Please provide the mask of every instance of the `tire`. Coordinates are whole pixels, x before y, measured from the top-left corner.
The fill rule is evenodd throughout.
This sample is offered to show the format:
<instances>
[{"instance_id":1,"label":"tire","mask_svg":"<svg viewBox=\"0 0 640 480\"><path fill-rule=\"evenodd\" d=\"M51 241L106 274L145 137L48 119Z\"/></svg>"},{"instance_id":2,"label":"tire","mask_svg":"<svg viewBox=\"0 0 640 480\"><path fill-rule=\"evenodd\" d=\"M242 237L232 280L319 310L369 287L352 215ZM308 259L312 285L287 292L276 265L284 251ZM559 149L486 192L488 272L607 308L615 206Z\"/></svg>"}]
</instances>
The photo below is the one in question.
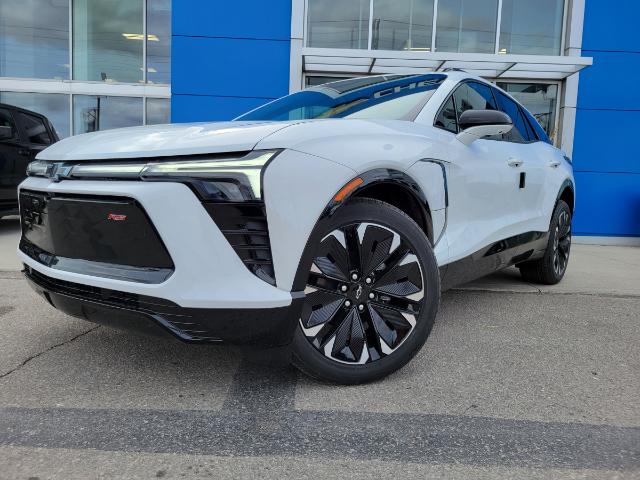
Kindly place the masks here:
<instances>
[{"instance_id":1,"label":"tire","mask_svg":"<svg viewBox=\"0 0 640 480\"><path fill-rule=\"evenodd\" d=\"M293 364L304 373L322 381L341 384L358 384L378 380L401 368L413 358L424 344L433 326L440 299L440 281L438 268L429 240L419 226L402 211L386 203L370 199L354 199L316 227L308 244L300 267L307 284L305 302L293 344Z\"/></svg>"},{"instance_id":2,"label":"tire","mask_svg":"<svg viewBox=\"0 0 640 480\"><path fill-rule=\"evenodd\" d=\"M558 284L563 278L567 268L570 254L571 244L571 211L567 203L562 200L559 200L554 211L550 225L547 246L543 257L537 260L523 263L518 265L522 276L525 280L540 284L551 285Z\"/></svg>"}]
</instances>

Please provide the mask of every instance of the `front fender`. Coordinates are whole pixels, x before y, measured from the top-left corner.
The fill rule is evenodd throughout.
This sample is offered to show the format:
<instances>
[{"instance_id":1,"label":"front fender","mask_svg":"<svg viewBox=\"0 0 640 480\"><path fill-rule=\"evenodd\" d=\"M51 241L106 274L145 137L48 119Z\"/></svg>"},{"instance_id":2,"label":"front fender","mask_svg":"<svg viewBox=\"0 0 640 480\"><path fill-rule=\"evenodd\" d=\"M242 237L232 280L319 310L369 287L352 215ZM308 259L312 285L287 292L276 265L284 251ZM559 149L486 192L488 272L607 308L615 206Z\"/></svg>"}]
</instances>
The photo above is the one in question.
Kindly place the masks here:
<instances>
[{"instance_id":1,"label":"front fender","mask_svg":"<svg viewBox=\"0 0 640 480\"><path fill-rule=\"evenodd\" d=\"M298 266L309 237L318 220L329 202L340 188L356 176L356 171L326 159L292 150L285 150L269 164L264 173L263 180L264 199L266 208L272 254L277 287L287 291L291 291Z\"/></svg>"}]
</instances>

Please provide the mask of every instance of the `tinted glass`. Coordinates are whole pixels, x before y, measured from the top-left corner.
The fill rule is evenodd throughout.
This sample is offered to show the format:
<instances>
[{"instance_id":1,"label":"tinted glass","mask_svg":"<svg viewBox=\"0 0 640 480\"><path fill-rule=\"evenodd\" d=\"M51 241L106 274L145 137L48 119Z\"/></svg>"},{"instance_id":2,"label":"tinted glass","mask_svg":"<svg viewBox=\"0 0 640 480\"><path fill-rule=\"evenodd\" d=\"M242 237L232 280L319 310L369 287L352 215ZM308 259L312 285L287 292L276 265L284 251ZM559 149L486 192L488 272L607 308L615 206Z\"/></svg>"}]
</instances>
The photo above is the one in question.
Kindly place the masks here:
<instances>
[{"instance_id":1,"label":"tinted glass","mask_svg":"<svg viewBox=\"0 0 640 480\"><path fill-rule=\"evenodd\" d=\"M15 117L22 127L26 139L29 143L40 145L49 145L52 141L44 121L38 117L20 112L16 112Z\"/></svg>"},{"instance_id":2,"label":"tinted glass","mask_svg":"<svg viewBox=\"0 0 640 480\"><path fill-rule=\"evenodd\" d=\"M497 110L495 102L491 92L491 88L485 85L474 83L467 83L457 88L454 95L458 120L462 113L468 110Z\"/></svg>"},{"instance_id":3,"label":"tinted glass","mask_svg":"<svg viewBox=\"0 0 640 480\"><path fill-rule=\"evenodd\" d=\"M170 59L171 53L171 0L147 0L147 82L152 83L170 84L171 63Z\"/></svg>"},{"instance_id":4,"label":"tinted glass","mask_svg":"<svg viewBox=\"0 0 640 480\"><path fill-rule=\"evenodd\" d=\"M143 0L73 0L73 16L74 20L73 31L73 76L74 80L136 83L142 81L143 73Z\"/></svg>"},{"instance_id":5,"label":"tinted glass","mask_svg":"<svg viewBox=\"0 0 640 480\"><path fill-rule=\"evenodd\" d=\"M542 139L546 139L547 135L555 139L556 137L556 118L558 98L558 86L555 84L531 83L514 83L498 82L497 86L508 92L522 104L528 111L532 113L536 120L535 122L531 122L534 129L541 128L547 133L543 136L537 135Z\"/></svg>"},{"instance_id":6,"label":"tinted glass","mask_svg":"<svg viewBox=\"0 0 640 480\"><path fill-rule=\"evenodd\" d=\"M65 0L0 0L0 76L19 77L69 79L69 2Z\"/></svg>"},{"instance_id":7,"label":"tinted glass","mask_svg":"<svg viewBox=\"0 0 640 480\"><path fill-rule=\"evenodd\" d=\"M28 93L22 92L0 92L0 103L4 103L17 106L43 115L47 117L59 137L63 138L70 135L70 100L69 95L63 94Z\"/></svg>"},{"instance_id":8,"label":"tinted glass","mask_svg":"<svg viewBox=\"0 0 640 480\"><path fill-rule=\"evenodd\" d=\"M438 4L438 12L436 34L436 47L438 51L451 52L461 52L494 53L497 21L498 0L440 0Z\"/></svg>"},{"instance_id":9,"label":"tinted glass","mask_svg":"<svg viewBox=\"0 0 640 480\"><path fill-rule=\"evenodd\" d=\"M165 98L147 98L146 103L146 125L159 124L165 124L170 123L170 100Z\"/></svg>"},{"instance_id":10,"label":"tinted glass","mask_svg":"<svg viewBox=\"0 0 640 480\"><path fill-rule=\"evenodd\" d=\"M418 50L427 51L431 49L431 44L433 17L433 0L411 0L399 2L398 0L373 0L373 33L372 48L384 50Z\"/></svg>"},{"instance_id":11,"label":"tinted glass","mask_svg":"<svg viewBox=\"0 0 640 480\"><path fill-rule=\"evenodd\" d=\"M308 20L307 31L308 45L312 47L364 49L368 48L368 39L370 8L370 0L341 0L337 2L333 0L308 0Z\"/></svg>"},{"instance_id":12,"label":"tinted glass","mask_svg":"<svg viewBox=\"0 0 640 480\"><path fill-rule=\"evenodd\" d=\"M142 125L143 121L143 115L142 98L74 95L73 100L74 130L74 134L78 134L109 129Z\"/></svg>"},{"instance_id":13,"label":"tinted glass","mask_svg":"<svg viewBox=\"0 0 640 480\"><path fill-rule=\"evenodd\" d=\"M503 6L501 18L500 53L517 54L560 55L564 0L503 0Z\"/></svg>"},{"instance_id":14,"label":"tinted glass","mask_svg":"<svg viewBox=\"0 0 640 480\"><path fill-rule=\"evenodd\" d=\"M513 127L511 131L504 135L503 138L508 141L520 143L528 141L529 139L523 116L522 115L518 106L515 102L500 92L496 91L496 93L499 109L508 115L511 119L513 123Z\"/></svg>"},{"instance_id":15,"label":"tinted glass","mask_svg":"<svg viewBox=\"0 0 640 480\"><path fill-rule=\"evenodd\" d=\"M399 120L414 120L446 76L433 75L375 77L350 79L311 88L282 98L241 116L236 120L286 120L336 118L357 118Z\"/></svg>"},{"instance_id":16,"label":"tinted glass","mask_svg":"<svg viewBox=\"0 0 640 480\"><path fill-rule=\"evenodd\" d=\"M440 128L444 129L453 133L457 133L458 129L457 123L456 112L453 97L450 97L444 105L439 114L434 125Z\"/></svg>"},{"instance_id":17,"label":"tinted glass","mask_svg":"<svg viewBox=\"0 0 640 480\"><path fill-rule=\"evenodd\" d=\"M18 132L16 127L15 122L10 112L10 111L4 109L0 109L0 127L7 127L11 129L12 137L8 140L18 140ZM3 139L6 140L8 139Z\"/></svg>"}]
</instances>

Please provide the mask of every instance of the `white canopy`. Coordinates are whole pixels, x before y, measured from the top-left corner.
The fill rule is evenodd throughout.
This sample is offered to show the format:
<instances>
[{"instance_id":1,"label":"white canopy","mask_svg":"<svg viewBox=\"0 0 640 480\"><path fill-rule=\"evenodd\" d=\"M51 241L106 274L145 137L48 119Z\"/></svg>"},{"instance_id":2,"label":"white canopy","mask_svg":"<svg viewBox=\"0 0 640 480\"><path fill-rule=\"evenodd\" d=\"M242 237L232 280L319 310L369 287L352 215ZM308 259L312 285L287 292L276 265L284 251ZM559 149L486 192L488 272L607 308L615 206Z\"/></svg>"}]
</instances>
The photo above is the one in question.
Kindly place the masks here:
<instances>
[{"instance_id":1,"label":"white canopy","mask_svg":"<svg viewBox=\"0 0 640 480\"><path fill-rule=\"evenodd\" d=\"M453 68L463 70L471 74L489 78L560 80L572 75L593 64L593 59L588 57L497 54L485 54L415 51L396 51L302 48L302 64L304 73L363 75L370 74L410 74L435 72Z\"/></svg>"}]
</instances>

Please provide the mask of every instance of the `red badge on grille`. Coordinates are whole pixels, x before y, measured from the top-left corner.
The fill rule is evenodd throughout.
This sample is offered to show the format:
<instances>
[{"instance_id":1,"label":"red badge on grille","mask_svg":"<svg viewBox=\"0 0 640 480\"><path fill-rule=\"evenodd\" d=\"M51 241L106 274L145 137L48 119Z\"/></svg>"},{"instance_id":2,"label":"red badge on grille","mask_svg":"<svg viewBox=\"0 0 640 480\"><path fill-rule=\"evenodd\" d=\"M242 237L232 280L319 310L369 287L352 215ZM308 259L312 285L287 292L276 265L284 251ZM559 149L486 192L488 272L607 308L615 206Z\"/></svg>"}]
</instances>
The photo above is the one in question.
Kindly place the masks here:
<instances>
[{"instance_id":1,"label":"red badge on grille","mask_svg":"<svg viewBox=\"0 0 640 480\"><path fill-rule=\"evenodd\" d=\"M127 219L127 215L109 213L107 219L111 221L123 221Z\"/></svg>"}]
</instances>

